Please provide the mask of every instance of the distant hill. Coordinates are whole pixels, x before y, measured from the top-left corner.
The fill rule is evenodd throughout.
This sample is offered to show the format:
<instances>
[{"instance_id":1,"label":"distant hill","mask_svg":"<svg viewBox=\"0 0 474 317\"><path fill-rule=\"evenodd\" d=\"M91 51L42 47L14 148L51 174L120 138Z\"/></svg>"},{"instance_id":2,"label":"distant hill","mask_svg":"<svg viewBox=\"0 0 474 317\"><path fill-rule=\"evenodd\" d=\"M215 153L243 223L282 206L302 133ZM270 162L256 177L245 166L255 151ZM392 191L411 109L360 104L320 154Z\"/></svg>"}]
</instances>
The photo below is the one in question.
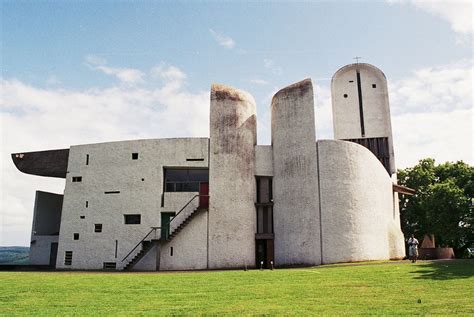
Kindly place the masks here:
<instances>
[{"instance_id":1,"label":"distant hill","mask_svg":"<svg viewBox=\"0 0 474 317\"><path fill-rule=\"evenodd\" d=\"M29 264L29 247L0 247L0 265L9 264Z\"/></svg>"}]
</instances>

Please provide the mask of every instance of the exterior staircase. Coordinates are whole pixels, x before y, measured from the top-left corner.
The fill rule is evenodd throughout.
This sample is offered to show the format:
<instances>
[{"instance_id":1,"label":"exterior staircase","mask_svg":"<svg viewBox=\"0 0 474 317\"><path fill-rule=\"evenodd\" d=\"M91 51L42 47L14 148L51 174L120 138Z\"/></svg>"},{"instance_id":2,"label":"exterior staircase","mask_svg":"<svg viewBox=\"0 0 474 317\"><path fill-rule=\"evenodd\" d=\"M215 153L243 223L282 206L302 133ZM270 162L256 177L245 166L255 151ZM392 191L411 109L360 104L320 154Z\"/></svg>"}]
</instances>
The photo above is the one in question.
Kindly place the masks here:
<instances>
[{"instance_id":1,"label":"exterior staircase","mask_svg":"<svg viewBox=\"0 0 474 317\"><path fill-rule=\"evenodd\" d=\"M125 271L130 271L134 266L136 264L158 243L167 242L171 241L175 237L189 224L196 215L200 212L209 209L202 207L197 207L174 229L166 236L166 238L161 237L158 239L147 239L150 234L159 228L153 228L145 237L141 242L141 248L139 252L129 261L123 269ZM175 216L172 220L176 218Z\"/></svg>"}]
</instances>

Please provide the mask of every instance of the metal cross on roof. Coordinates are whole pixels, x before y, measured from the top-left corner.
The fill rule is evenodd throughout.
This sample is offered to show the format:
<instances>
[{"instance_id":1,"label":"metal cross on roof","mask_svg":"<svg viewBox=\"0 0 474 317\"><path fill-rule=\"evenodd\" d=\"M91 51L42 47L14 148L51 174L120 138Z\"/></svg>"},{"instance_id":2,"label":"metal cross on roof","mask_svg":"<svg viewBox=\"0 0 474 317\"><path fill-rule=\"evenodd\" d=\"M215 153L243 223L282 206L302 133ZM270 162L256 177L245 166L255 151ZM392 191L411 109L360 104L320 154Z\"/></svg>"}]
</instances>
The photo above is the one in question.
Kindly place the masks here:
<instances>
[{"instance_id":1,"label":"metal cross on roof","mask_svg":"<svg viewBox=\"0 0 474 317\"><path fill-rule=\"evenodd\" d=\"M363 58L362 57L356 56L357 57L352 58L356 60L356 63L359 63L359 59Z\"/></svg>"}]
</instances>

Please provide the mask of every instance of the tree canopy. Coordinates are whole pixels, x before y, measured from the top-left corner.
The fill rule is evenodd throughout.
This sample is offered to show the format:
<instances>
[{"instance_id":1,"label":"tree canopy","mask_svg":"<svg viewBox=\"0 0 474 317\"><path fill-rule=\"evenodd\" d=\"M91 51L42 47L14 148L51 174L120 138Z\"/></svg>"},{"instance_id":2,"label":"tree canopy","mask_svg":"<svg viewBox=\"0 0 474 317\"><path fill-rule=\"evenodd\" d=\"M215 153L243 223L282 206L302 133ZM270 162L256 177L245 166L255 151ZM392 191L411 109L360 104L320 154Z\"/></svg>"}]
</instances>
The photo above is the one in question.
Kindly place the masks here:
<instances>
[{"instance_id":1,"label":"tree canopy","mask_svg":"<svg viewBox=\"0 0 474 317\"><path fill-rule=\"evenodd\" d=\"M434 234L437 246L448 246L453 248L457 256L461 255L467 247L474 243L474 210L473 206L474 190L474 167L460 161L455 163L447 162L436 166L434 158L425 158L413 167L398 170L398 184L417 190L414 196L400 195L400 213L403 232L407 235L412 233L421 238L426 234Z\"/></svg>"}]
</instances>

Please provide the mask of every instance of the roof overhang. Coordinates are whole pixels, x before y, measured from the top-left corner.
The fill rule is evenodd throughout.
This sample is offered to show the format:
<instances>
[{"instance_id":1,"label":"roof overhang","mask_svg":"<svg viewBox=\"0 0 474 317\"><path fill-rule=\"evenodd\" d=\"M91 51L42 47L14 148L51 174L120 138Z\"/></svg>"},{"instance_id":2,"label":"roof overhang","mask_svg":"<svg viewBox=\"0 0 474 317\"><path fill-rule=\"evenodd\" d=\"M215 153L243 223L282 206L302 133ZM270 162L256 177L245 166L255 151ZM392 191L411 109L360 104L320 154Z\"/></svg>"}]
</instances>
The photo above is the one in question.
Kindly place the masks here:
<instances>
[{"instance_id":1,"label":"roof overhang","mask_svg":"<svg viewBox=\"0 0 474 317\"><path fill-rule=\"evenodd\" d=\"M416 190L403 186L397 184L393 184L393 191L401 194L412 195L416 194Z\"/></svg>"},{"instance_id":2,"label":"roof overhang","mask_svg":"<svg viewBox=\"0 0 474 317\"><path fill-rule=\"evenodd\" d=\"M56 150L52 150L32 152L15 153L11 154L14 163L18 170L24 173L33 175L51 177L66 178L67 168L68 163L69 149L60 149Z\"/></svg>"}]
</instances>

